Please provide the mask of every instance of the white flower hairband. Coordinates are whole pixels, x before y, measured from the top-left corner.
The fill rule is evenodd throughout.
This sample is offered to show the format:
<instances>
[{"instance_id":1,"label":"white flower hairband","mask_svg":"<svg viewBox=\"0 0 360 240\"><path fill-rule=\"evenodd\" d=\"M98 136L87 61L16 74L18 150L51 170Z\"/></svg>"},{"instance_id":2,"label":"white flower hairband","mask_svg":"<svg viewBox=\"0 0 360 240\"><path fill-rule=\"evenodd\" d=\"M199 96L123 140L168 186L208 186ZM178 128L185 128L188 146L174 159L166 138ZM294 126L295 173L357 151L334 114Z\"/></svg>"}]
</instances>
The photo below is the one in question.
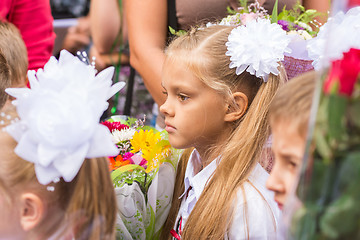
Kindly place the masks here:
<instances>
[{"instance_id":1,"label":"white flower hairband","mask_svg":"<svg viewBox=\"0 0 360 240\"><path fill-rule=\"evenodd\" d=\"M64 49L58 61L52 56L43 69L39 69L36 73L29 70L28 75L31 88L10 88L5 91L15 97L14 105L16 106L20 120L7 127L7 131L18 143L15 153L25 160L34 163L37 178L40 183L45 185L57 181L61 177L67 182L72 181L77 174L85 158L89 158L118 155L118 149L113 143L109 129L99 123L100 118L108 106L107 100L126 84L122 82L112 85L113 67L109 67L95 76L95 69L91 66L85 64Z\"/></svg>"},{"instance_id":2,"label":"white flower hairband","mask_svg":"<svg viewBox=\"0 0 360 240\"><path fill-rule=\"evenodd\" d=\"M266 82L270 73L276 75L280 74L278 68L279 64L278 62L284 59L284 53L290 53L292 50L287 47L291 40L291 39L281 27L277 23L271 24L270 19L263 19L259 18L248 22L246 25L242 25L232 30L228 38L226 55L230 57L230 68L236 68L236 74L239 75L245 70L251 74L263 79Z\"/></svg>"},{"instance_id":3,"label":"white flower hairband","mask_svg":"<svg viewBox=\"0 0 360 240\"><path fill-rule=\"evenodd\" d=\"M314 38L310 40L307 45L308 52L309 56L313 61L313 65L316 70L320 70L329 66L331 61L343 58L343 52L346 52L350 50L350 48L360 48L360 7L356 7L351 9L345 14L343 12L339 12L333 17L328 19L327 23L320 27L318 35Z\"/></svg>"}]
</instances>

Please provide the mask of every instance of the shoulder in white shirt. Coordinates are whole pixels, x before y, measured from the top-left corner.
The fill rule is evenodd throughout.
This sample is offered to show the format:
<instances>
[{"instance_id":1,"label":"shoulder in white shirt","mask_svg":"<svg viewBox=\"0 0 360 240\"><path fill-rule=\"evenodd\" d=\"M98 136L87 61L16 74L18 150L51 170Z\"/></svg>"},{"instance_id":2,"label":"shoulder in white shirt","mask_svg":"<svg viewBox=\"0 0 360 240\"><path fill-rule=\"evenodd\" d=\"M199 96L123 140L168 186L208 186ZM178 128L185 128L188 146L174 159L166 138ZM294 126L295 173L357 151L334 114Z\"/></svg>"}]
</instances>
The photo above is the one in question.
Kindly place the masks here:
<instances>
[{"instance_id":1,"label":"shoulder in white shirt","mask_svg":"<svg viewBox=\"0 0 360 240\"><path fill-rule=\"evenodd\" d=\"M233 218L229 231L226 235L224 239L237 239L235 240L246 239L258 240L267 239L276 239L278 221L281 213L274 199L274 194L265 187L266 181L269 175L258 163L249 177L249 181L244 183L245 200L244 198L243 191L239 188L237 195Z\"/></svg>"}]
</instances>

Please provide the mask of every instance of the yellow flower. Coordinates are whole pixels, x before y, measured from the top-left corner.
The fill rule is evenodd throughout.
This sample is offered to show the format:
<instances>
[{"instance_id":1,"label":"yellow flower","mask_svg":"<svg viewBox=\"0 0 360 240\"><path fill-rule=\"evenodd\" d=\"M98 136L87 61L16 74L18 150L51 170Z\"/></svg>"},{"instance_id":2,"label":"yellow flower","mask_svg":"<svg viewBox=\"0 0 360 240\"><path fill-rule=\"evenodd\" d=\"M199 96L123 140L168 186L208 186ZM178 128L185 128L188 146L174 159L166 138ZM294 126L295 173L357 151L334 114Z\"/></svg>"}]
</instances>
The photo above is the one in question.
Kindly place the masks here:
<instances>
[{"instance_id":1,"label":"yellow flower","mask_svg":"<svg viewBox=\"0 0 360 240\"><path fill-rule=\"evenodd\" d=\"M141 130L135 133L133 137L134 138L130 140L132 147L131 151L133 154L141 151L143 159L147 160L147 165L146 172L148 173L155 169L167 158L170 153L170 143L166 140L161 140L160 132L156 132L155 134L153 130Z\"/></svg>"},{"instance_id":2,"label":"yellow flower","mask_svg":"<svg viewBox=\"0 0 360 240\"><path fill-rule=\"evenodd\" d=\"M146 170L147 174L148 173L157 168L169 155L171 151L170 149L170 145L169 144L165 145L160 142L157 143L155 147L148 152L147 151L147 156L149 160L148 159L148 164Z\"/></svg>"},{"instance_id":3,"label":"yellow flower","mask_svg":"<svg viewBox=\"0 0 360 240\"><path fill-rule=\"evenodd\" d=\"M148 131L150 130L143 131L145 130L141 130L137 132L135 132L135 133L130 141L132 148L131 153L136 153L140 151L144 154L144 152L147 152L151 150L161 138L160 133L161 132L154 133L153 130ZM143 158L149 161L148 159L143 156Z\"/></svg>"}]
</instances>

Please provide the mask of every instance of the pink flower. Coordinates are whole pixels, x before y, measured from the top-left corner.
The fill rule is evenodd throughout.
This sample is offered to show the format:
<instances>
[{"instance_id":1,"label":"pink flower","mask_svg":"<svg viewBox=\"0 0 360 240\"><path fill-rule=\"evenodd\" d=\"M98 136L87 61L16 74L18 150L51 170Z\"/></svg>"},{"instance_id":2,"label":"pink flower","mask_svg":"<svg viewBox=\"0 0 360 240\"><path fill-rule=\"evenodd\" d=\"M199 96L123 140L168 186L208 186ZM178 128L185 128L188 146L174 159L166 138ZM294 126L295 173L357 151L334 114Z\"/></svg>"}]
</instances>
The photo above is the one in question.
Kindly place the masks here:
<instances>
[{"instance_id":1,"label":"pink flower","mask_svg":"<svg viewBox=\"0 0 360 240\"><path fill-rule=\"evenodd\" d=\"M134 156L134 154L130 152L125 152L127 153L123 154L123 156L122 156L124 160L127 160Z\"/></svg>"},{"instance_id":2,"label":"pink flower","mask_svg":"<svg viewBox=\"0 0 360 240\"><path fill-rule=\"evenodd\" d=\"M338 83L338 93L348 96L351 96L356 82L359 77L360 71L360 49L356 49L352 48L349 52L342 54L344 55L343 59L332 62L330 73L327 79L324 84L324 92L329 93L334 91L334 84Z\"/></svg>"},{"instance_id":3,"label":"pink flower","mask_svg":"<svg viewBox=\"0 0 360 240\"><path fill-rule=\"evenodd\" d=\"M242 23L242 24L246 25L249 21L251 21L255 19L257 19L258 15L256 13L250 12L251 13L247 13L241 14L240 19Z\"/></svg>"},{"instance_id":4,"label":"pink flower","mask_svg":"<svg viewBox=\"0 0 360 240\"><path fill-rule=\"evenodd\" d=\"M115 130L119 130L119 131L123 129L127 129L130 127L124 124L119 123L121 122L113 122L105 121L100 123L107 127L108 127L108 130L109 128L110 132L113 132Z\"/></svg>"}]
</instances>

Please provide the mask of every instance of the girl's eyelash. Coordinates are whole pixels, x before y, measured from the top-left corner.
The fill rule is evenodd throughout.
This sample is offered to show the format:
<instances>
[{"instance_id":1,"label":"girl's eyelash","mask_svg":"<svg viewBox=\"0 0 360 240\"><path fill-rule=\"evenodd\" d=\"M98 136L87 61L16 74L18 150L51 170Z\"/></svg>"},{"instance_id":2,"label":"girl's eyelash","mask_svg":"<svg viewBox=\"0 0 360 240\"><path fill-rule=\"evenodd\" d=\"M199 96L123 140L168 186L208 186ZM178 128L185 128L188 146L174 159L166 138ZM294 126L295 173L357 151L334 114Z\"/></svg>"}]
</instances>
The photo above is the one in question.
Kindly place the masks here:
<instances>
[{"instance_id":1,"label":"girl's eyelash","mask_svg":"<svg viewBox=\"0 0 360 240\"><path fill-rule=\"evenodd\" d=\"M167 92L166 91L162 91L163 94L166 95L167 95Z\"/></svg>"},{"instance_id":2,"label":"girl's eyelash","mask_svg":"<svg viewBox=\"0 0 360 240\"><path fill-rule=\"evenodd\" d=\"M288 164L293 168L295 168L299 165L294 161L289 159L288 162Z\"/></svg>"},{"instance_id":3,"label":"girl's eyelash","mask_svg":"<svg viewBox=\"0 0 360 240\"><path fill-rule=\"evenodd\" d=\"M179 99L182 101L186 101L189 97L183 94L178 94Z\"/></svg>"}]
</instances>

